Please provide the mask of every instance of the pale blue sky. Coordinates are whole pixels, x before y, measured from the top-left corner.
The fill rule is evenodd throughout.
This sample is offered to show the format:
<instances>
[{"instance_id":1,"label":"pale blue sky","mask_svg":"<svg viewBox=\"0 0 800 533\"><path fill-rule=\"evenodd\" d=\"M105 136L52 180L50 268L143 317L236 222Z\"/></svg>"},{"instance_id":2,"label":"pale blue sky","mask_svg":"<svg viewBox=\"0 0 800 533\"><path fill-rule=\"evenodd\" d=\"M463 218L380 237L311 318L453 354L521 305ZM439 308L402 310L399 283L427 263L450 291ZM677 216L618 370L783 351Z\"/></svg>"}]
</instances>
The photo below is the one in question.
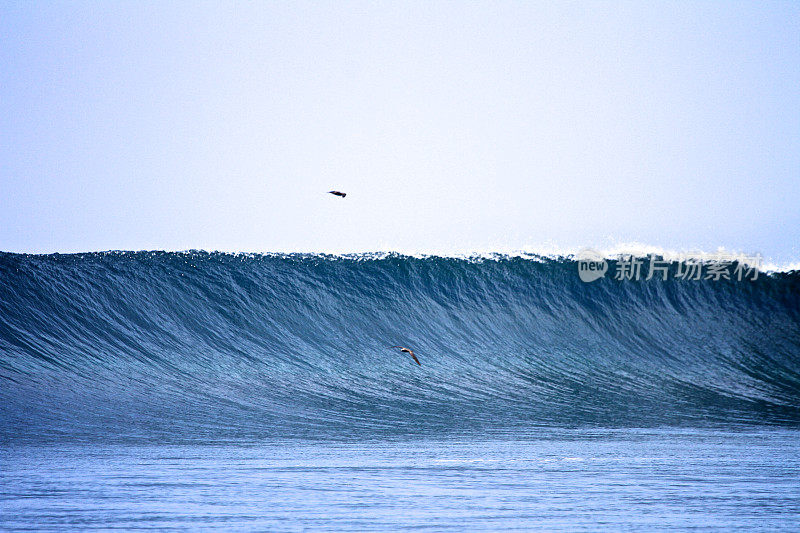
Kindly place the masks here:
<instances>
[{"instance_id":1,"label":"pale blue sky","mask_svg":"<svg viewBox=\"0 0 800 533\"><path fill-rule=\"evenodd\" d=\"M800 2L317 2L313 3L99 2L2 2L0 16L0 250L34 252L122 249L213 249L255 251L431 251L506 250L548 243L566 247L594 246L612 241L636 241L676 249L725 247L786 261L800 259ZM346 200L324 194L332 188L348 192Z\"/></svg>"}]
</instances>

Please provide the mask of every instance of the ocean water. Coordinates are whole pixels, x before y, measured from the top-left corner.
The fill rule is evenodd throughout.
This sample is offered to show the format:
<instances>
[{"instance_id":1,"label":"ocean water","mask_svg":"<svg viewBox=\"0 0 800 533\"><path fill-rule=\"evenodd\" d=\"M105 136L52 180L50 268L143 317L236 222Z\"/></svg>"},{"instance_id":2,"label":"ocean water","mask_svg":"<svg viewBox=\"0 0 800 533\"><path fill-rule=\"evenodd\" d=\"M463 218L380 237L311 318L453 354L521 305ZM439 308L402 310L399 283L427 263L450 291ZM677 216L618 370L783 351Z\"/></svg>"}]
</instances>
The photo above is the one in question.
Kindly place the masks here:
<instances>
[{"instance_id":1,"label":"ocean water","mask_svg":"<svg viewBox=\"0 0 800 533\"><path fill-rule=\"evenodd\" d=\"M47 255L0 254L0 530L168 529L277 530L686 530L797 530L800 516L800 273L761 273L756 280L580 280L574 259L541 257L417 258L393 254L348 256L141 252ZM390 345L413 347L423 366L419 366Z\"/></svg>"}]
</instances>

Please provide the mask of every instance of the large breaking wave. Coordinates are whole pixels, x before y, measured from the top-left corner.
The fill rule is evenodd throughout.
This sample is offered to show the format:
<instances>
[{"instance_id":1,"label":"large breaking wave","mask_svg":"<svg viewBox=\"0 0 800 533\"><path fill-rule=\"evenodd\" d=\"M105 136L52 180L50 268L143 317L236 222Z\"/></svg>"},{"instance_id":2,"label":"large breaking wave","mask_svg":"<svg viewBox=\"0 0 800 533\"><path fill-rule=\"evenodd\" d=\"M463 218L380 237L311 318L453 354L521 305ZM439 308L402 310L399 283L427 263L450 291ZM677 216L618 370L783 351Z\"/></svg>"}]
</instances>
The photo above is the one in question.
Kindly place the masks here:
<instances>
[{"instance_id":1,"label":"large breaking wave","mask_svg":"<svg viewBox=\"0 0 800 533\"><path fill-rule=\"evenodd\" d=\"M243 438L499 432L548 426L634 426L720 424L800 424L800 273L763 274L753 281L602 280L583 284L573 259L499 256L477 259L402 256L246 255L197 252L119 252L64 255L0 254L0 438L8 439L187 439L220 440ZM422 363L421 367L389 345L412 346Z\"/></svg>"}]
</instances>

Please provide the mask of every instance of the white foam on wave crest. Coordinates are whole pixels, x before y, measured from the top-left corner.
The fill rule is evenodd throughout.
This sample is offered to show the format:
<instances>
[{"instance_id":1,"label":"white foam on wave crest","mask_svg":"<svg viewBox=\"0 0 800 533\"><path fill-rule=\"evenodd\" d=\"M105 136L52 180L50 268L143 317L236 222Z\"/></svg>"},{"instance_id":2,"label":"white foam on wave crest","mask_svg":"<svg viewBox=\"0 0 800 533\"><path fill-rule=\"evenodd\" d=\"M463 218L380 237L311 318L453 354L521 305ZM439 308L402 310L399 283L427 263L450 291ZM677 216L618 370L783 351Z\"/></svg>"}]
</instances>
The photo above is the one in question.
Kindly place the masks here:
<instances>
[{"instance_id":1,"label":"white foam on wave crest","mask_svg":"<svg viewBox=\"0 0 800 533\"><path fill-rule=\"evenodd\" d=\"M800 271L800 260L781 261L762 256L759 252L736 250L718 246L716 250L692 249L676 249L635 242L618 242L597 246L564 246L553 242L519 247L481 247L460 249L386 248L378 250L314 250L310 249L249 251L221 249L149 250L134 251L122 250L108 250L94 253L117 255L140 253L156 254L165 252L190 255L194 254L221 253L238 257L278 257L317 256L332 259L365 260L379 260L397 256L421 259L435 257L461 259L472 261L488 261L512 258L522 258L536 261L553 260L570 260L579 259L587 253L611 260L629 256L644 258L652 256L675 262L695 261L699 262L738 261L757 267L760 271L770 273ZM94 252L83 252L71 254L52 254L81 256Z\"/></svg>"},{"instance_id":2,"label":"white foam on wave crest","mask_svg":"<svg viewBox=\"0 0 800 533\"><path fill-rule=\"evenodd\" d=\"M764 272L787 272L800 270L800 260L780 261L763 256L759 252L718 247L714 250L694 248L678 249L632 241L634 242L617 242L596 246L565 246L553 242L517 247L508 246L467 248L463 249L386 248L381 250L310 250L250 252L227 252L238 254L280 256L302 254L335 258L363 260L376 260L394 256L403 256L417 258L443 257L476 261L505 259L518 257L533 260L548 260L577 259L588 251L607 259L616 259L626 256L643 257L656 256L669 261L694 261L703 262L726 261L738 261L753 266Z\"/></svg>"}]
</instances>

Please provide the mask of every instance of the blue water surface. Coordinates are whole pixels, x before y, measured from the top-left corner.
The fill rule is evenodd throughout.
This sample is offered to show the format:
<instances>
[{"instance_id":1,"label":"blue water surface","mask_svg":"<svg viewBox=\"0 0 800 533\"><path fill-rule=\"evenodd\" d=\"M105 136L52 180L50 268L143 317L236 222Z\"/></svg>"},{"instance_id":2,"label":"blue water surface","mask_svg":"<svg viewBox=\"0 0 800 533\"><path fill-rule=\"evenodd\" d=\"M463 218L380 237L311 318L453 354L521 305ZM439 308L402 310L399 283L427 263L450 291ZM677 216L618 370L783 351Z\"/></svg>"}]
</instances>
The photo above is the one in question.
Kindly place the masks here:
<instances>
[{"instance_id":1,"label":"blue water surface","mask_svg":"<svg viewBox=\"0 0 800 533\"><path fill-rule=\"evenodd\" d=\"M535 430L524 435L486 436L477 435L435 440L401 438L376 441L282 441L193 445L101 445L97 444L51 445L17 444L3 447L0 492L0 527L6 530L40 530L133 529L183 530L196 529L295 531L300 530L394 531L407 529L439 531L484 530L686 530L796 531L800 514L800 432L788 428L711 429Z\"/></svg>"}]
</instances>

